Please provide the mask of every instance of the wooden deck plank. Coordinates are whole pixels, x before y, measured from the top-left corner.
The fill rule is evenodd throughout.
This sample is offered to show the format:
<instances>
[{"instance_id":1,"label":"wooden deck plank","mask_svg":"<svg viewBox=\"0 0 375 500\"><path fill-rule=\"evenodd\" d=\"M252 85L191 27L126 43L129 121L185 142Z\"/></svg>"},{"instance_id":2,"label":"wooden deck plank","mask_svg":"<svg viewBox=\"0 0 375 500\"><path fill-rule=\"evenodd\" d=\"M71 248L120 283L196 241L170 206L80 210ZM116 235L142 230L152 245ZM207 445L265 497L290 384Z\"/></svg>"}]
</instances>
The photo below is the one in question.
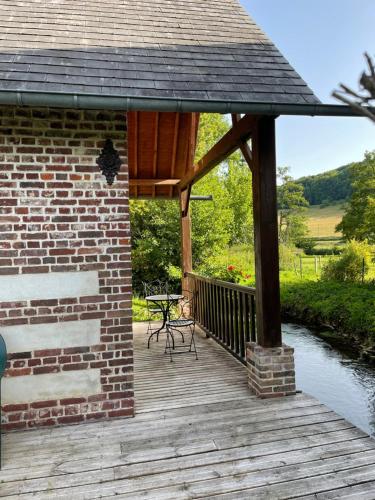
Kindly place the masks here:
<instances>
[{"instance_id":1,"label":"wooden deck plank","mask_svg":"<svg viewBox=\"0 0 375 500\"><path fill-rule=\"evenodd\" d=\"M9 434L5 436L4 466L0 476L0 498L77 499L112 498L150 499L217 498L306 498L374 498L375 472L375 441L310 396L301 393L292 397L261 401L252 396L247 386L245 368L211 339L198 335L198 361L192 356L175 356L172 364L164 353L163 336L147 350L143 324L135 327L135 385L137 414L134 418Z\"/></svg>"}]
</instances>

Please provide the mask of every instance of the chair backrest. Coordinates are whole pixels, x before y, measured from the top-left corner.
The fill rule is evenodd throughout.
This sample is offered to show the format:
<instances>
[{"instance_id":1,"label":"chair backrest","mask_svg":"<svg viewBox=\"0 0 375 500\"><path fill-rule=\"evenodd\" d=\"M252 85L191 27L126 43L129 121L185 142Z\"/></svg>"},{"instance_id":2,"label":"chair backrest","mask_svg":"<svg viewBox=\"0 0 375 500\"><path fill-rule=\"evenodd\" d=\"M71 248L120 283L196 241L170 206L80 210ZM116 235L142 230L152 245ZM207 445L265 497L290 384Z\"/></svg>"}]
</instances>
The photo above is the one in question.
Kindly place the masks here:
<instances>
[{"instance_id":1,"label":"chair backrest","mask_svg":"<svg viewBox=\"0 0 375 500\"><path fill-rule=\"evenodd\" d=\"M180 314L180 319L193 319L195 322L196 316L196 311L198 291L184 290L182 291L183 299L179 300L178 306Z\"/></svg>"},{"instance_id":2,"label":"chair backrest","mask_svg":"<svg viewBox=\"0 0 375 500\"><path fill-rule=\"evenodd\" d=\"M160 280L155 280L151 282L143 282L144 294L145 297L155 295L163 295L168 293L168 283Z\"/></svg>"}]
</instances>

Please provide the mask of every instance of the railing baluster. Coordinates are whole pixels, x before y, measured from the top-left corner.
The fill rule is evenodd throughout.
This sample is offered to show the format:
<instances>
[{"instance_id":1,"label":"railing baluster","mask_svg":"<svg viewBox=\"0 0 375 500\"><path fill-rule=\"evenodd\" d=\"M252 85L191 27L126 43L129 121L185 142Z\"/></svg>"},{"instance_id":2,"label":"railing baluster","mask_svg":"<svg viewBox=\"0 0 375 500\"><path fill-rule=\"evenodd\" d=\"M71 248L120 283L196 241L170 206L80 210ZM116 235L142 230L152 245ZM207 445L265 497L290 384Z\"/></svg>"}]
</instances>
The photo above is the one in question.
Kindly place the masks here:
<instances>
[{"instance_id":1,"label":"railing baluster","mask_svg":"<svg viewBox=\"0 0 375 500\"><path fill-rule=\"evenodd\" d=\"M205 324L207 329L210 330L208 323L208 304L207 295L207 291L208 285L206 280L204 283L204 324Z\"/></svg>"},{"instance_id":2,"label":"railing baluster","mask_svg":"<svg viewBox=\"0 0 375 500\"><path fill-rule=\"evenodd\" d=\"M219 312L220 324L220 338L222 342L225 342L225 336L224 315L224 302L223 287L219 285L218 287L219 291L219 308L220 314Z\"/></svg>"},{"instance_id":3,"label":"railing baluster","mask_svg":"<svg viewBox=\"0 0 375 500\"><path fill-rule=\"evenodd\" d=\"M238 291L234 290L233 293L233 311L234 331L234 348L236 353L238 354L239 352L239 340L238 319Z\"/></svg>"},{"instance_id":4,"label":"railing baluster","mask_svg":"<svg viewBox=\"0 0 375 500\"><path fill-rule=\"evenodd\" d=\"M223 288L223 309L224 337L224 341L225 345L229 347L229 336L228 315L228 291L224 286Z\"/></svg>"},{"instance_id":5,"label":"railing baluster","mask_svg":"<svg viewBox=\"0 0 375 500\"><path fill-rule=\"evenodd\" d=\"M214 291L215 311L215 329L216 335L218 335L220 339L220 328L219 313L218 294L219 293L218 286L216 285L214 285Z\"/></svg>"},{"instance_id":6,"label":"railing baluster","mask_svg":"<svg viewBox=\"0 0 375 500\"><path fill-rule=\"evenodd\" d=\"M230 345L231 349L235 352L234 345L234 321L233 308L234 310L233 303L233 291L231 288L229 291L229 322L230 326L229 335Z\"/></svg>"},{"instance_id":7,"label":"railing baluster","mask_svg":"<svg viewBox=\"0 0 375 500\"><path fill-rule=\"evenodd\" d=\"M192 288L198 291L198 303L196 308L197 316L197 321L209 335L215 339L235 356L239 361L245 362L246 350L246 342L252 341L256 341L255 308L255 289L221 281L202 277L191 273L187 273L189 278L194 285Z\"/></svg>"},{"instance_id":8,"label":"railing baluster","mask_svg":"<svg viewBox=\"0 0 375 500\"><path fill-rule=\"evenodd\" d=\"M212 284L210 283L208 283L208 305L209 303L208 311L209 319L208 319L210 327L210 331L211 333L215 331L215 329L213 325L213 318L212 299Z\"/></svg>"},{"instance_id":9,"label":"railing baluster","mask_svg":"<svg viewBox=\"0 0 375 500\"><path fill-rule=\"evenodd\" d=\"M222 286L220 285L219 284L220 296L220 320L221 326L220 324L221 332L221 338L222 342L225 342L225 333L224 314L224 290Z\"/></svg>"},{"instance_id":10,"label":"railing baluster","mask_svg":"<svg viewBox=\"0 0 375 500\"><path fill-rule=\"evenodd\" d=\"M245 343L250 342L251 338L251 329L250 308L250 304L251 296L247 294L243 293L243 300L244 322L244 328L245 326L244 337Z\"/></svg>"},{"instance_id":11,"label":"railing baluster","mask_svg":"<svg viewBox=\"0 0 375 500\"><path fill-rule=\"evenodd\" d=\"M245 357L245 320L243 304L243 298L244 294L242 292L238 292L238 298L239 316L238 314L239 320L239 353L241 357Z\"/></svg>"},{"instance_id":12,"label":"railing baluster","mask_svg":"<svg viewBox=\"0 0 375 500\"><path fill-rule=\"evenodd\" d=\"M250 314L251 324L251 340L252 342L256 342L256 333L255 316L256 312L255 303L255 298L252 294L251 299L251 310Z\"/></svg>"}]
</instances>

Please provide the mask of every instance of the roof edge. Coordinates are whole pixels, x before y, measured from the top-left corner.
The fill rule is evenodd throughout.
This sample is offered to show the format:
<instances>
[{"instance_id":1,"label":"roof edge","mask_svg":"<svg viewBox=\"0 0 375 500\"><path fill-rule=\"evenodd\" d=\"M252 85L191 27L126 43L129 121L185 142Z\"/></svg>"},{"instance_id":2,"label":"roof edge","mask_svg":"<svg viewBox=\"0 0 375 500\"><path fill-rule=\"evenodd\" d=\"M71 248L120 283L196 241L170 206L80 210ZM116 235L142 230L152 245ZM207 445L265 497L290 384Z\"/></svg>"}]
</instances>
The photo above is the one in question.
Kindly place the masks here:
<instances>
[{"instance_id":1,"label":"roof edge","mask_svg":"<svg viewBox=\"0 0 375 500\"><path fill-rule=\"evenodd\" d=\"M363 116L348 106L329 104L281 104L273 103L228 101L220 100L205 101L205 100L145 97L140 96L134 97L116 95L82 94L52 92L0 90L0 104L6 105L71 108L80 109L94 109L132 111L186 112L215 113L225 114L230 113L235 113L265 115L336 116L359 117Z\"/></svg>"}]
</instances>

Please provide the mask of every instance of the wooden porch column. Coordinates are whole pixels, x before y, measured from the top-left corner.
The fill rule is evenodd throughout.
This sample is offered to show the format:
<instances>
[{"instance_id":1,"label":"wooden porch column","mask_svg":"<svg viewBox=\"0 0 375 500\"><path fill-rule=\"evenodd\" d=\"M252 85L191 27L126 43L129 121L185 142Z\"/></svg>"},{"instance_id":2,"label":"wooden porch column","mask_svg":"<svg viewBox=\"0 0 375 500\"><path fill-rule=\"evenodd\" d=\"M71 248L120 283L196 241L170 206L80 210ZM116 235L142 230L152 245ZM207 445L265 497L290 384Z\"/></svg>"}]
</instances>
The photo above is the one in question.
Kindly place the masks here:
<instances>
[{"instance_id":1,"label":"wooden porch column","mask_svg":"<svg viewBox=\"0 0 375 500\"><path fill-rule=\"evenodd\" d=\"M185 275L186 272L192 272L192 253L191 230L191 221L189 205L190 191L190 186L188 188L180 192L180 215L181 237L181 258L182 280L182 290L190 290L189 279Z\"/></svg>"},{"instance_id":2,"label":"wooden porch column","mask_svg":"<svg viewBox=\"0 0 375 500\"><path fill-rule=\"evenodd\" d=\"M280 303L279 265L278 246L278 229L277 206L275 134L275 117L260 117L252 138L252 150L253 154L252 165L253 201L255 244L256 294L257 344L263 347L278 347L282 345L281 330Z\"/></svg>"}]
</instances>

